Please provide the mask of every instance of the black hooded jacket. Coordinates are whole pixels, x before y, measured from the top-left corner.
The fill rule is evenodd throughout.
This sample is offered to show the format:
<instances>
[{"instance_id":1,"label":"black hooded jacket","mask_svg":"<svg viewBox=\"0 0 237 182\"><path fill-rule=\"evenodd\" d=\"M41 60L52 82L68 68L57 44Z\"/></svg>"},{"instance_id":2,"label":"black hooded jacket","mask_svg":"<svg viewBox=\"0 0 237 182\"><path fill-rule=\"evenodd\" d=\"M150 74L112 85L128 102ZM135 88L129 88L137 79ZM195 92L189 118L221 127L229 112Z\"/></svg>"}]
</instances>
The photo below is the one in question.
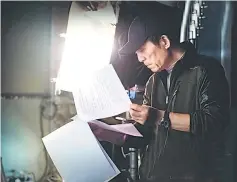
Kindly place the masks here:
<instances>
[{"instance_id":1,"label":"black hooded jacket","mask_svg":"<svg viewBox=\"0 0 237 182\"><path fill-rule=\"evenodd\" d=\"M156 123L156 110L150 110L149 118L144 125L135 124L138 130L143 134L143 138L132 137L128 137L125 143L125 146L144 149L140 169L141 182L149 181L153 182L174 181L188 181L203 182L209 179L215 179L220 180L222 169L222 162L224 155L224 138L223 134L226 127L229 123L229 88L225 73L223 68L219 62L213 58L197 54L196 50L190 42L185 42L180 45L186 50L185 56L181 60L177 62L173 69L171 76L169 92L167 91L164 80L163 71L154 73L147 82L146 89L144 96L144 104L154 107L160 110L166 110L170 112L190 114L190 132L185 132L174 130L168 130ZM166 104L166 96L168 96L168 104Z\"/></svg>"}]
</instances>

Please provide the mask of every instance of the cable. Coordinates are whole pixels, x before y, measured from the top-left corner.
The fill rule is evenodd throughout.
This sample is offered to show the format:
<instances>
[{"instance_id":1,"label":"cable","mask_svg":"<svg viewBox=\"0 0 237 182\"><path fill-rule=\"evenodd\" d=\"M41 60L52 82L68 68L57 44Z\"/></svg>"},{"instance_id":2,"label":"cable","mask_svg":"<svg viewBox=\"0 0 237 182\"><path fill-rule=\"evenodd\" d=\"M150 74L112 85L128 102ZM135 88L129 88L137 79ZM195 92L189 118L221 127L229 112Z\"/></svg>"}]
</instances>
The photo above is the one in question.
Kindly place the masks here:
<instances>
[{"instance_id":1,"label":"cable","mask_svg":"<svg viewBox=\"0 0 237 182\"><path fill-rule=\"evenodd\" d=\"M51 100L49 100L45 98L43 98L40 104L40 124L41 138L45 137L44 136L43 119L43 118L49 121L53 120L56 115L57 111L57 105ZM45 181L45 177L49 172L49 157L47 153L47 151L44 145L43 144L44 156L46 164L44 171L42 175L38 181L40 182L44 182ZM48 114L47 116L46 112L47 114L46 110L49 109L47 108L54 109L53 113L50 115Z\"/></svg>"},{"instance_id":2,"label":"cable","mask_svg":"<svg viewBox=\"0 0 237 182\"><path fill-rule=\"evenodd\" d=\"M127 158L125 157L129 156L130 153L125 154L123 147L121 147L121 151L124 158Z\"/></svg>"},{"instance_id":3,"label":"cable","mask_svg":"<svg viewBox=\"0 0 237 182\"><path fill-rule=\"evenodd\" d=\"M43 173L39 180L37 181L40 182L44 182L44 178L46 175L48 171L49 162L47 153L45 146L43 144L44 154L45 161L46 165L45 163L45 168ZM43 121L43 119L42 110L40 106L40 124L41 138L45 137L44 136Z\"/></svg>"},{"instance_id":4,"label":"cable","mask_svg":"<svg viewBox=\"0 0 237 182\"><path fill-rule=\"evenodd\" d=\"M49 121L54 119L57 112L57 106L54 101L47 99L43 99L40 105L40 113L44 119L49 120ZM47 113L47 108L48 109L50 109L50 111L48 111L50 113Z\"/></svg>"}]
</instances>

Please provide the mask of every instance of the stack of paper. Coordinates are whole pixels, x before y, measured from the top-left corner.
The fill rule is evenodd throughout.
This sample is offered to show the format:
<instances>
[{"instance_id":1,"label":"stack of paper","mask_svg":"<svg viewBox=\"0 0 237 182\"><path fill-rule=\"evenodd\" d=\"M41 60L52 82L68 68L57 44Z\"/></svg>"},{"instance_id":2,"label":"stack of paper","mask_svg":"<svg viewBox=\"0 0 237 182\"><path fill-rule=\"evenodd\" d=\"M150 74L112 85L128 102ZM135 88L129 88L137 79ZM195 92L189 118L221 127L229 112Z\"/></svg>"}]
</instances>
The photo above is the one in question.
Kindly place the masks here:
<instances>
[{"instance_id":1,"label":"stack of paper","mask_svg":"<svg viewBox=\"0 0 237 182\"><path fill-rule=\"evenodd\" d=\"M48 152L55 165L65 182L99 182L108 181L112 178L120 173L118 169L109 157L94 135L91 129L92 127L101 129L105 131L111 131L109 138L113 137L117 134L125 134L139 137L143 137L136 129L133 124L108 125L99 121L95 120L96 119L104 118L116 115L125 112L129 110L130 100L111 64L97 71L86 78L78 78L78 87L73 92L74 99L78 115L74 117L74 121L62 127L42 139Z\"/></svg>"}]
</instances>

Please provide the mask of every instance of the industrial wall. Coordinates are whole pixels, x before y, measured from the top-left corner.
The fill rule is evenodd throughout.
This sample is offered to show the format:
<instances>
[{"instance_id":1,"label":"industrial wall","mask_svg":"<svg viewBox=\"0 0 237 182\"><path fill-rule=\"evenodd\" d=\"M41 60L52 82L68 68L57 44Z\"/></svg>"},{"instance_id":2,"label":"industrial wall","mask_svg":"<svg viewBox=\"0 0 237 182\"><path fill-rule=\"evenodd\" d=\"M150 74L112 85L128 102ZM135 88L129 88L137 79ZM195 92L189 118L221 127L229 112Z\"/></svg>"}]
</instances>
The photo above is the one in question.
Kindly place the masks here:
<instances>
[{"instance_id":1,"label":"industrial wall","mask_svg":"<svg viewBox=\"0 0 237 182\"><path fill-rule=\"evenodd\" d=\"M36 179L40 178L44 172L46 163L44 149L41 141L41 137L49 132L50 128L50 124L48 120L42 119L44 132L43 134L40 127L40 105L43 96L51 94L51 84L50 79L56 76L57 68L60 62L60 54L56 54L62 50L64 40L58 35L63 32L66 25L62 20L67 20L66 11L54 10L51 3L43 2L32 2L5 2L1 3L2 21L2 42L1 51L2 55L1 60L1 91L2 95L21 95L25 97L17 97L9 99L3 98L1 100L1 144L2 151L1 155L4 169L7 174L12 169L20 171L34 172ZM63 3L53 4L53 5L68 9L68 4ZM53 24L55 24L57 31L53 28ZM56 17L52 12L57 13ZM56 45L54 49L52 45Z\"/></svg>"}]
</instances>

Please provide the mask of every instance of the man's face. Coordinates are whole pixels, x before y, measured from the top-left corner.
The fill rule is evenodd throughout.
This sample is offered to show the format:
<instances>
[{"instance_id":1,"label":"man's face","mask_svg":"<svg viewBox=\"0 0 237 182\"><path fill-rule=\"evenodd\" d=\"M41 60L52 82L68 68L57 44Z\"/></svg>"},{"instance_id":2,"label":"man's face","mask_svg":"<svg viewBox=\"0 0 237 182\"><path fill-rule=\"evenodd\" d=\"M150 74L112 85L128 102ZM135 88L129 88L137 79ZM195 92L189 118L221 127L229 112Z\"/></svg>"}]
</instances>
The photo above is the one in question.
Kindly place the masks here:
<instances>
[{"instance_id":1,"label":"man's face","mask_svg":"<svg viewBox=\"0 0 237 182\"><path fill-rule=\"evenodd\" d=\"M148 67L152 72L157 72L163 70L167 64L168 52L167 48L165 48L165 47L161 42L156 45L154 44L150 41L146 41L136 52L137 56L139 61L144 63L144 65Z\"/></svg>"}]
</instances>

